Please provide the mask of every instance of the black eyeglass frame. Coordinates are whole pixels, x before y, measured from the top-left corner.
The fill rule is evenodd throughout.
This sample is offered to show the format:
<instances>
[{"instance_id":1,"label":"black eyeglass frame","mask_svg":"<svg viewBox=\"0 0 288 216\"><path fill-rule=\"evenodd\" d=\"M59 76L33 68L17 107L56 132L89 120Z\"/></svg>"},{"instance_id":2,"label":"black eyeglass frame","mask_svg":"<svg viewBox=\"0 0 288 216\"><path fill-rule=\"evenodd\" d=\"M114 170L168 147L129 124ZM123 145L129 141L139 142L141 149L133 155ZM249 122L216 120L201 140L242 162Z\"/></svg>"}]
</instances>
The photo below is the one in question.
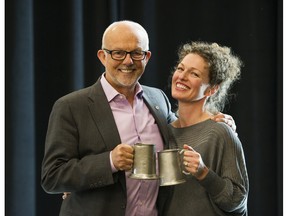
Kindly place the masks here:
<instances>
[{"instance_id":1,"label":"black eyeglass frame","mask_svg":"<svg viewBox=\"0 0 288 216\"><path fill-rule=\"evenodd\" d=\"M112 59L118 61L122 61L126 58L127 54L130 54L130 56L133 60L137 61L144 60L148 52L149 51L144 51L134 50L129 52L124 50L109 50L105 48L102 49L107 52L109 54L110 54ZM123 58L119 59L117 59L113 58L113 52L114 52L117 51L125 52L125 54ZM133 53L135 53L136 52L141 52L143 56L141 59L136 59L133 57Z\"/></svg>"}]
</instances>

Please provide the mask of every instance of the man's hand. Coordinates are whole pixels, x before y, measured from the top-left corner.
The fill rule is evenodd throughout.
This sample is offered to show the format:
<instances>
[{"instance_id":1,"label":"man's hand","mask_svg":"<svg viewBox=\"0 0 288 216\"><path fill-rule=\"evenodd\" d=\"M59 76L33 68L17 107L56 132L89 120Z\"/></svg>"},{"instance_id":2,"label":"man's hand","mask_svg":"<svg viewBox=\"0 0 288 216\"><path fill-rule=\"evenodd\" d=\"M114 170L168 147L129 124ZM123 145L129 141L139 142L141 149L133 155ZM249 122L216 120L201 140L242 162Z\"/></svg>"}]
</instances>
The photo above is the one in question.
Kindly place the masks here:
<instances>
[{"instance_id":1,"label":"man's hand","mask_svg":"<svg viewBox=\"0 0 288 216\"><path fill-rule=\"evenodd\" d=\"M211 119L217 122L223 122L227 124L227 125L231 127L231 128L236 134L236 125L234 120L233 117L227 114L224 114L220 112L218 114L214 115Z\"/></svg>"},{"instance_id":2,"label":"man's hand","mask_svg":"<svg viewBox=\"0 0 288 216\"><path fill-rule=\"evenodd\" d=\"M133 152L134 151L133 147L127 144L118 144L112 151L112 155L111 153L112 159L112 161L116 169L119 170L123 171L124 170L126 171L131 170L133 162L134 155Z\"/></svg>"},{"instance_id":3,"label":"man's hand","mask_svg":"<svg viewBox=\"0 0 288 216\"><path fill-rule=\"evenodd\" d=\"M69 194L70 196L71 192L64 192L62 196L62 199L65 200L68 196Z\"/></svg>"}]
</instances>

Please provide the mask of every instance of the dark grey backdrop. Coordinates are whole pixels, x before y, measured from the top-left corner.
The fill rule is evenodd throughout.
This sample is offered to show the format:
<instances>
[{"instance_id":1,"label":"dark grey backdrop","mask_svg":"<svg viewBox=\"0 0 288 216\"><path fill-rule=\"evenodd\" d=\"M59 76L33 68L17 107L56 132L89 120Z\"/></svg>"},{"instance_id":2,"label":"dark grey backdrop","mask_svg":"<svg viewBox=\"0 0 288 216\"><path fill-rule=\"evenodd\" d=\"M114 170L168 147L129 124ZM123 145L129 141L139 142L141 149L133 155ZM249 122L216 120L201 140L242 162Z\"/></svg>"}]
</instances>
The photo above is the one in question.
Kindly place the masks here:
<instances>
[{"instance_id":1,"label":"dark grey backdrop","mask_svg":"<svg viewBox=\"0 0 288 216\"><path fill-rule=\"evenodd\" d=\"M54 101L61 96L77 89L93 84L103 71L103 69L95 54L101 45L101 36L106 27L113 21L121 19L130 19L141 23L147 30L150 36L150 47L152 58L145 73L141 79L141 83L161 88L170 96L168 84L169 74L177 59L176 50L180 44L192 40L214 41L231 47L241 57L245 64L240 82L232 89L236 96L226 108L225 112L233 116L237 125L237 130L245 151L250 182L249 211L251 216L282 215L282 167L282 137L283 133L282 124L282 62L282 47L283 3L279 0L243 0L239 1L223 0L181 0L177 1L167 0L73 0L66 1L44 0L6 0L5 5L5 153L5 211L7 216L45 216L58 215L62 195L51 195L44 193L40 185L40 175L48 118Z\"/></svg>"}]
</instances>

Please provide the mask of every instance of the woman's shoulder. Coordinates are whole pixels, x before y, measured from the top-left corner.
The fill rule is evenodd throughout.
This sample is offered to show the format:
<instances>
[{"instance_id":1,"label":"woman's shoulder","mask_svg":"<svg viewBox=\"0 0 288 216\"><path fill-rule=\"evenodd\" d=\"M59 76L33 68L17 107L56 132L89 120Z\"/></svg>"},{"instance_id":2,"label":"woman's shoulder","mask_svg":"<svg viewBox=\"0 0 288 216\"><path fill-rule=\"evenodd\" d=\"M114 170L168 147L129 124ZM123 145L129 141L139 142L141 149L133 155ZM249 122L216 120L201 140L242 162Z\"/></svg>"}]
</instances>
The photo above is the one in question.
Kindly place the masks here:
<instances>
[{"instance_id":1,"label":"woman's shoulder","mask_svg":"<svg viewBox=\"0 0 288 216\"><path fill-rule=\"evenodd\" d=\"M228 132L228 134L232 133L230 132L235 133L229 125L223 122L217 122L213 120L211 120L209 121L211 129L214 129L212 130L216 131L221 134L227 134Z\"/></svg>"},{"instance_id":2,"label":"woman's shoulder","mask_svg":"<svg viewBox=\"0 0 288 216\"><path fill-rule=\"evenodd\" d=\"M237 133L233 131L231 127L225 123L223 122L216 122L212 120L211 121L211 133L218 137L218 139L223 140L220 142L228 144L230 143L233 146L242 146L242 145Z\"/></svg>"},{"instance_id":3,"label":"woman's shoulder","mask_svg":"<svg viewBox=\"0 0 288 216\"><path fill-rule=\"evenodd\" d=\"M223 122L218 122L211 120L209 121L210 127L209 125L210 130L209 130L212 136L214 134L215 137L217 137L223 141L226 140L225 142L229 141L230 142L239 142L238 134L234 131L232 129L230 126Z\"/></svg>"}]
</instances>

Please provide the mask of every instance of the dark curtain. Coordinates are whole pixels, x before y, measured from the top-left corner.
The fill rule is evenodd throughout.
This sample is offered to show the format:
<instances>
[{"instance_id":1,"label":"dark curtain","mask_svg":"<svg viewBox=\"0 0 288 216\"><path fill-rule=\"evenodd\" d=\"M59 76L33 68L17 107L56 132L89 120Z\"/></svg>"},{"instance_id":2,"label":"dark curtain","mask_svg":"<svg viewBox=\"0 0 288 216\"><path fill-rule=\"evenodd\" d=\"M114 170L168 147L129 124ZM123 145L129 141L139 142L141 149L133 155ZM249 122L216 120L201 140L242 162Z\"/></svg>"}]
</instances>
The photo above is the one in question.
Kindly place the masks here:
<instances>
[{"instance_id":1,"label":"dark curtain","mask_svg":"<svg viewBox=\"0 0 288 216\"><path fill-rule=\"evenodd\" d=\"M175 64L179 45L190 40L204 40L229 46L240 56L245 64L240 82L232 89L234 96L223 112L232 115L236 122L238 133L244 148L250 181L250 189L248 205L249 215L258 216L282 215L283 185L282 160L283 140L282 113L283 43L283 2L279 0L244 0L240 1L222 0L183 1L161 0L72 0L66 1L42 0L6 0L5 5L5 212L7 216L45 216L58 215L62 199L60 194L52 195L44 192L40 184L40 176L48 118L54 101L65 94L93 84L103 71L103 67L98 60L96 54L101 45L102 33L110 23L117 20L126 19L137 21L145 27L150 37L150 48L152 56L140 83L161 88L167 93L174 107L175 102L171 99L168 81L170 72Z\"/></svg>"}]
</instances>

